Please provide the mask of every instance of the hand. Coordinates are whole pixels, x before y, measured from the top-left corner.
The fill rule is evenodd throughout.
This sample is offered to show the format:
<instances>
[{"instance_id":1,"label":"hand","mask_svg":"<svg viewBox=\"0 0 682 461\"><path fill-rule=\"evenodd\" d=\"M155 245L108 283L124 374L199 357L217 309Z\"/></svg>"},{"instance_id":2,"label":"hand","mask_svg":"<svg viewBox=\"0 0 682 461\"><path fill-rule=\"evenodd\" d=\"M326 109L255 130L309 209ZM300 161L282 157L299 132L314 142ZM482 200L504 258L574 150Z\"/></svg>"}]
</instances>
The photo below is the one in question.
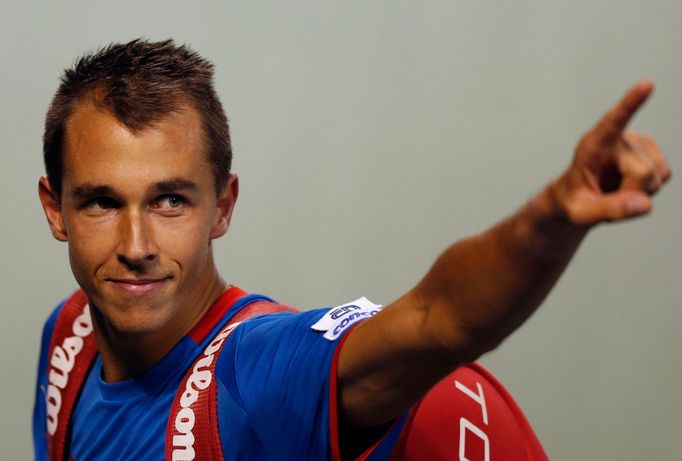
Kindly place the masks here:
<instances>
[{"instance_id":1,"label":"hand","mask_svg":"<svg viewBox=\"0 0 682 461\"><path fill-rule=\"evenodd\" d=\"M613 107L603 117L592 130L583 136L576 149L574 161L569 169L549 187L553 202L560 215L575 226L589 228L601 222L627 219L648 213L652 207L651 198L671 176L669 164L651 136L625 130L628 122L653 92L653 83L648 80L642 80L636 85Z\"/></svg>"}]
</instances>

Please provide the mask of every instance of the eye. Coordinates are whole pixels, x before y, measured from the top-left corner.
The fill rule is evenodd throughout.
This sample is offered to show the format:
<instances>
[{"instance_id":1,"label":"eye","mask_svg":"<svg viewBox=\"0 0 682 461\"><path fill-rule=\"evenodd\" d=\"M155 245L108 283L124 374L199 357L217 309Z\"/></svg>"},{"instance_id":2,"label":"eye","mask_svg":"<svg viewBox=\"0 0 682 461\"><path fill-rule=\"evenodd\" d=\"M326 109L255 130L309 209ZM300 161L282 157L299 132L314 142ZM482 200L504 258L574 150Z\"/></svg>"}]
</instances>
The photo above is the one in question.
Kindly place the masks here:
<instances>
[{"instance_id":1,"label":"eye","mask_svg":"<svg viewBox=\"0 0 682 461\"><path fill-rule=\"evenodd\" d=\"M188 202L182 197L178 195L173 194L169 194L158 198L158 199L153 202L152 207L153 209L168 213L176 213L180 211Z\"/></svg>"},{"instance_id":2,"label":"eye","mask_svg":"<svg viewBox=\"0 0 682 461\"><path fill-rule=\"evenodd\" d=\"M106 210L120 208L120 203L110 197L102 196L98 197L94 197L86 201L82 206L82 208L94 210Z\"/></svg>"}]
</instances>

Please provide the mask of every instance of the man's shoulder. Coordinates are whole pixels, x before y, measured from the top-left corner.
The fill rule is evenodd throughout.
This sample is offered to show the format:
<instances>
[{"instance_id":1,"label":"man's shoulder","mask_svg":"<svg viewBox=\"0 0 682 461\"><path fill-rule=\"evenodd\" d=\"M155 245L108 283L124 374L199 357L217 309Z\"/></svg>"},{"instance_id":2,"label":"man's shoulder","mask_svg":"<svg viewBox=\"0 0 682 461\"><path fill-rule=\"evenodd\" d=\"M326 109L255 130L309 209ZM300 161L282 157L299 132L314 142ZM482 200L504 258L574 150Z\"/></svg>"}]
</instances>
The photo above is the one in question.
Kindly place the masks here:
<instances>
[{"instance_id":1,"label":"man's shoulder","mask_svg":"<svg viewBox=\"0 0 682 461\"><path fill-rule=\"evenodd\" d=\"M327 307L308 310L296 311L292 310L277 312L273 312L256 315L241 322L240 331L252 331L259 332L266 331L270 328L302 326L310 325L314 324L316 320L324 315L330 309Z\"/></svg>"},{"instance_id":2,"label":"man's shoulder","mask_svg":"<svg viewBox=\"0 0 682 461\"><path fill-rule=\"evenodd\" d=\"M264 359L270 362L275 361L289 366L325 363L332 358L343 338L355 324L370 317L380 310L381 306L375 305L364 298L332 307L324 307L295 312L278 312L255 316L244 321L236 328L227 341L220 355L218 366L218 374L229 376L248 376L243 370L248 369L250 373L260 369ZM282 372L286 371L287 366L282 366Z\"/></svg>"},{"instance_id":3,"label":"man's shoulder","mask_svg":"<svg viewBox=\"0 0 682 461\"><path fill-rule=\"evenodd\" d=\"M344 332L356 323L371 317L381 310L382 306L373 303L364 296L353 301L331 307L322 307L295 312L289 311L256 316L244 322L240 329L242 335L270 336L274 333L294 333L310 335L333 342L340 338Z\"/></svg>"}]
</instances>

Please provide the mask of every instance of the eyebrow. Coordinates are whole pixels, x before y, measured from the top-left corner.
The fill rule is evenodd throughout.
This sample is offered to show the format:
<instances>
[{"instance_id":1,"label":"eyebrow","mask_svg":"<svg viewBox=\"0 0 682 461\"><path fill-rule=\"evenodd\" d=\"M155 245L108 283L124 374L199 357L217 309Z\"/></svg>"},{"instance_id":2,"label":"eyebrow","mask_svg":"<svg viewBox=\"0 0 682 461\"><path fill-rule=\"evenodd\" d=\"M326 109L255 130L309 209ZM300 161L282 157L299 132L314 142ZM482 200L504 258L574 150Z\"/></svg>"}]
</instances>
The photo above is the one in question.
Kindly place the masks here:
<instances>
[{"instance_id":1,"label":"eyebrow","mask_svg":"<svg viewBox=\"0 0 682 461\"><path fill-rule=\"evenodd\" d=\"M101 195L111 195L114 193L113 189L109 186L105 185L101 185L89 183L85 183L75 188L71 194L75 198L86 198Z\"/></svg>"},{"instance_id":2,"label":"eyebrow","mask_svg":"<svg viewBox=\"0 0 682 461\"><path fill-rule=\"evenodd\" d=\"M178 192L198 192L200 189L197 184L187 179L176 177L154 183L152 190L155 194L164 194ZM111 196L112 195L118 195L111 186L104 184L85 183L75 188L71 195L76 199L80 199L103 195Z\"/></svg>"},{"instance_id":3,"label":"eyebrow","mask_svg":"<svg viewBox=\"0 0 682 461\"><path fill-rule=\"evenodd\" d=\"M197 192L200 190L199 186L195 183L189 180L182 178L173 178L155 183L154 187L154 191L158 193L186 192Z\"/></svg>"}]
</instances>

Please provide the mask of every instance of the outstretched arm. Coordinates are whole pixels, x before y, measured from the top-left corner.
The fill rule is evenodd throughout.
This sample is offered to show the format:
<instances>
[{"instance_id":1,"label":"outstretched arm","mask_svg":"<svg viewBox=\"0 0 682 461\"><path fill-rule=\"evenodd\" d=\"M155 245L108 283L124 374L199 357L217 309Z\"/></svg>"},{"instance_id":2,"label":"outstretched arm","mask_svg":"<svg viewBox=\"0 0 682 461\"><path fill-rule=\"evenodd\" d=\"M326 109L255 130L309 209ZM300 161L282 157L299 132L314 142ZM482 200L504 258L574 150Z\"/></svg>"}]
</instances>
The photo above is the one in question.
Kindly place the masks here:
<instances>
[{"instance_id":1,"label":"outstretched arm","mask_svg":"<svg viewBox=\"0 0 682 461\"><path fill-rule=\"evenodd\" d=\"M397 417L441 378L461 364L471 361L497 345L532 314L554 285L587 232L601 222L623 220L648 213L652 209L651 197L670 178L670 167L651 137L626 131L627 123L652 92L653 84L646 79L633 87L579 142L572 165L521 209L489 230L456 243L443 253L418 285L374 317L366 321L351 332L341 352L338 368L341 406L348 422L356 428L375 426Z\"/></svg>"}]
</instances>

